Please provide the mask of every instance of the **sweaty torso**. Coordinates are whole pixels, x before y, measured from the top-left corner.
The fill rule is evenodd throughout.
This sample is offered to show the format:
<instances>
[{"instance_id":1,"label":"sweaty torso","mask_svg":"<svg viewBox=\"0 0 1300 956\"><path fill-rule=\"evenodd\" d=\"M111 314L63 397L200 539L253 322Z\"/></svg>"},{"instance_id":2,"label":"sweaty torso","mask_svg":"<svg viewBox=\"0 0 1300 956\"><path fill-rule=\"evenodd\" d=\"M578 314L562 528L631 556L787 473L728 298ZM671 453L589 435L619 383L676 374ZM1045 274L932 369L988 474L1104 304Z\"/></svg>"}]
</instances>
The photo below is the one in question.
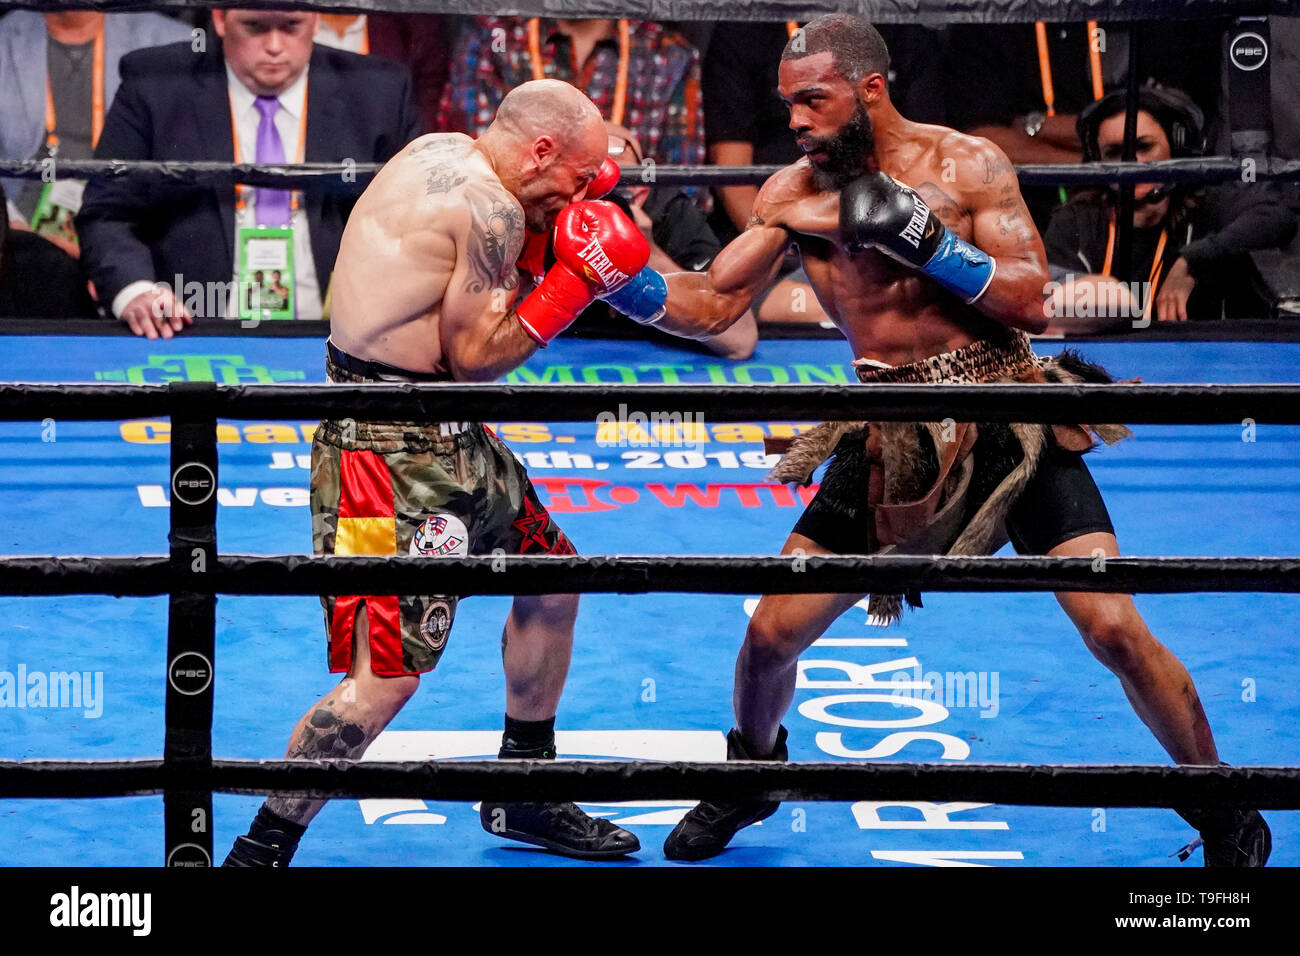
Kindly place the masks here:
<instances>
[{"instance_id":1,"label":"sweaty torso","mask_svg":"<svg viewBox=\"0 0 1300 956\"><path fill-rule=\"evenodd\" d=\"M850 255L838 244L838 192L818 192L807 160L801 160L779 174L783 179L770 222L787 227L799 248L808 277L826 313L848 340L856 355L897 366L967 345L980 338L1005 335L1005 327L975 310L916 269L905 266L874 249ZM955 161L946 154L945 141L960 136L947 128L910 123L914 133L900 150L880 156L882 170L915 190L950 231L966 241L973 241L973 215L963 200Z\"/></svg>"},{"instance_id":2,"label":"sweaty torso","mask_svg":"<svg viewBox=\"0 0 1300 956\"><path fill-rule=\"evenodd\" d=\"M386 165L356 203L343 235L331 287L331 338L336 346L354 356L420 372L446 371L440 329L441 305L457 263L456 244L446 224L463 208L462 189L484 183L500 186L498 179L464 134L432 134L417 139Z\"/></svg>"}]
</instances>

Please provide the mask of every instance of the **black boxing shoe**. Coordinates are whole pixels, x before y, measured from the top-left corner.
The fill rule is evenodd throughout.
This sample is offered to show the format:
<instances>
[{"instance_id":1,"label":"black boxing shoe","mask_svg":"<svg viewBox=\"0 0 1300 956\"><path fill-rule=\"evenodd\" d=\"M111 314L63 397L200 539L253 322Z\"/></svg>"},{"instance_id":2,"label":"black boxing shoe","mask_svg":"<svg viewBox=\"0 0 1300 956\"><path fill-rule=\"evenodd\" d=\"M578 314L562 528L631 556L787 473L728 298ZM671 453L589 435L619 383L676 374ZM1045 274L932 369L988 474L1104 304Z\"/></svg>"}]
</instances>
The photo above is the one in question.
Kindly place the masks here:
<instances>
[{"instance_id":1,"label":"black boxing shoe","mask_svg":"<svg viewBox=\"0 0 1300 956\"><path fill-rule=\"evenodd\" d=\"M264 843L246 836L237 837L232 849L223 862L221 867L287 867L296 848L287 848L283 845L273 841L276 836L286 836L273 831L262 834L263 839L269 839L274 842Z\"/></svg>"},{"instance_id":2,"label":"black boxing shoe","mask_svg":"<svg viewBox=\"0 0 1300 956\"><path fill-rule=\"evenodd\" d=\"M664 853L668 859L693 862L713 857L724 849L739 830L768 818L774 814L780 805L779 801L758 801L743 803L722 803L703 801L686 814L665 840ZM788 760L787 730L781 725L773 753L765 758L755 757L749 753L738 731L734 728L727 734L727 760L745 760L760 759L782 761Z\"/></svg>"},{"instance_id":3,"label":"black boxing shoe","mask_svg":"<svg viewBox=\"0 0 1300 956\"><path fill-rule=\"evenodd\" d=\"M606 820L590 817L574 803L490 803L485 801L480 804L480 818L483 829L495 835L544 848L570 857L589 860L611 859L640 850L639 840L634 834ZM527 741L514 738L507 731L498 755L502 759L530 759L553 760L557 756L552 733L546 739Z\"/></svg>"},{"instance_id":4,"label":"black boxing shoe","mask_svg":"<svg viewBox=\"0 0 1300 956\"><path fill-rule=\"evenodd\" d=\"M232 849L222 864L223 867L287 867L291 860L305 831L306 827L276 815L264 803L251 824L247 835L238 837Z\"/></svg>"},{"instance_id":5,"label":"black boxing shoe","mask_svg":"<svg viewBox=\"0 0 1300 956\"><path fill-rule=\"evenodd\" d=\"M1199 843L1203 850L1203 865L1208 868L1228 868L1264 867L1271 853L1271 830L1257 810L1241 811L1228 811L1226 815L1220 814L1211 815L1203 811L1179 811L1178 813L1200 830L1200 838L1178 851L1179 861L1185 861Z\"/></svg>"},{"instance_id":6,"label":"black boxing shoe","mask_svg":"<svg viewBox=\"0 0 1300 956\"><path fill-rule=\"evenodd\" d=\"M494 835L545 848L570 857L588 860L602 860L627 855L640 849L639 839L633 834L607 820L590 817L574 803L493 803L483 802L480 807L480 817L483 828Z\"/></svg>"}]
</instances>

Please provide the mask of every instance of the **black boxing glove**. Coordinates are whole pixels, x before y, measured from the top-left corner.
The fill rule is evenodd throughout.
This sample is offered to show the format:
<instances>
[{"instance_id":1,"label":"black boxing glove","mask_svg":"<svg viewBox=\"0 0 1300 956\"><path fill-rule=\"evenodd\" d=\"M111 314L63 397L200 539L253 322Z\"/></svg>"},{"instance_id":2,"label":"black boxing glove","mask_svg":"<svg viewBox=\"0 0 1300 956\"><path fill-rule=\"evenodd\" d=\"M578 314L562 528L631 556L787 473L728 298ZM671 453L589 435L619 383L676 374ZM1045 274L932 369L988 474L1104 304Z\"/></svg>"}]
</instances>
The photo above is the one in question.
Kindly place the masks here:
<instances>
[{"instance_id":1,"label":"black boxing glove","mask_svg":"<svg viewBox=\"0 0 1300 956\"><path fill-rule=\"evenodd\" d=\"M985 253L951 233L915 191L880 170L859 177L844 187L840 194L840 236L848 252L854 253L873 248L925 273L968 303L976 301L988 287L995 271L995 261Z\"/></svg>"}]
</instances>

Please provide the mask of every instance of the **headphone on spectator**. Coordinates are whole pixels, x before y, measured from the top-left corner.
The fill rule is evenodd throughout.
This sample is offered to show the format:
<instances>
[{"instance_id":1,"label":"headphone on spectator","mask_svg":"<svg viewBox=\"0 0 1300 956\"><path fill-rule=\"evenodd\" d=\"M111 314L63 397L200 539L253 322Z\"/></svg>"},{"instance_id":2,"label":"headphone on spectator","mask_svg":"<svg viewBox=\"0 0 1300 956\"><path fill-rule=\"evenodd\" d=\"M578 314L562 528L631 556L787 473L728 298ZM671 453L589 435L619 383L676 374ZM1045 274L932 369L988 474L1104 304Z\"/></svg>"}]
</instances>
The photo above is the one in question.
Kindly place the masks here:
<instances>
[{"instance_id":1,"label":"headphone on spectator","mask_svg":"<svg viewBox=\"0 0 1300 956\"><path fill-rule=\"evenodd\" d=\"M1206 143L1203 112L1183 91L1170 87L1161 87L1149 84L1138 89L1139 108L1148 112L1160 123L1168 138L1172 157L1179 158L1205 155ZM1075 126L1082 146L1084 162L1099 162L1101 158L1099 144L1099 127L1104 120L1127 109L1126 92L1121 90L1111 93L1091 103L1080 112Z\"/></svg>"}]
</instances>

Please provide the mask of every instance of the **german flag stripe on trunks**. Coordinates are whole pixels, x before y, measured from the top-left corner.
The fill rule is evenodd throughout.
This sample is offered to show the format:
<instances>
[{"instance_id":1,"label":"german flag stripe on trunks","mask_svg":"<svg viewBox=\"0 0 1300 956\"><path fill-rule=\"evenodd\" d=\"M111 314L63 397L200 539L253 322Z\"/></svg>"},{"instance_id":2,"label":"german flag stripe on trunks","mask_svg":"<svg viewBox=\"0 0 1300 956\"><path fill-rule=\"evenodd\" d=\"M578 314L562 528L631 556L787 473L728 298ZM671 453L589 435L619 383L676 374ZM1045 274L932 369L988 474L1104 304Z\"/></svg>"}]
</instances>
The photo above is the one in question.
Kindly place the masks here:
<instances>
[{"instance_id":1,"label":"german flag stripe on trunks","mask_svg":"<svg viewBox=\"0 0 1300 956\"><path fill-rule=\"evenodd\" d=\"M370 450L342 450L340 464L340 499L334 551L335 555L393 555L397 553L397 532L393 489L388 469L383 457ZM401 631L398 598L393 595L371 596L350 595L337 598L331 623L330 668L333 672L348 671L352 661L352 639L356 611L361 601L367 604L370 633L371 666L376 673L402 673Z\"/></svg>"}]
</instances>

